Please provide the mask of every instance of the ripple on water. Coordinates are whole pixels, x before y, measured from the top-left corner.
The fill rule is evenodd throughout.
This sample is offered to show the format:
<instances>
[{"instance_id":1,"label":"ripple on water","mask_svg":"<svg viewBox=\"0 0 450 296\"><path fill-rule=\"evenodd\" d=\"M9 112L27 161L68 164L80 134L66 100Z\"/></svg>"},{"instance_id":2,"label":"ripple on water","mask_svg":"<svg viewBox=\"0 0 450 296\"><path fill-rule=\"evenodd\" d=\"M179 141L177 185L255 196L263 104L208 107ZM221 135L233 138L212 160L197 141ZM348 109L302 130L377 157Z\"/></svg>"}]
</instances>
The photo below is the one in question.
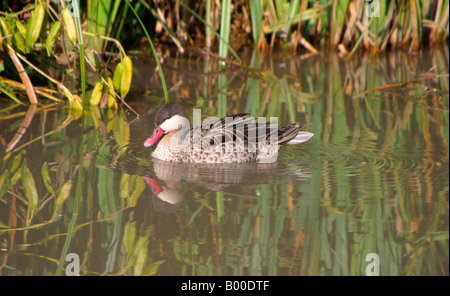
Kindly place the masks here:
<instances>
[{"instance_id":1,"label":"ripple on water","mask_svg":"<svg viewBox=\"0 0 450 296\"><path fill-rule=\"evenodd\" d=\"M304 145L303 147L297 146L288 147L285 152L285 158L294 163L303 164L313 169L334 169L336 174L341 173L348 176L355 176L371 172L385 173L391 171L412 171L419 173L428 169L435 164L430 159L433 152L418 148L413 149L404 146L396 147L389 147L389 151L384 147L380 148L375 140L362 142L352 142L348 140L343 143L337 144L326 143L321 145L315 144Z\"/></svg>"},{"instance_id":2,"label":"ripple on water","mask_svg":"<svg viewBox=\"0 0 450 296\"><path fill-rule=\"evenodd\" d=\"M108 163L110 168L120 168L129 174L148 175L154 174L157 168L157 175L172 176L179 175L185 179L195 175L196 180L208 180L219 183L244 183L248 185L251 183L262 184L272 183L269 179L276 179L305 180L317 177L323 179L323 182L337 186L356 186L360 188L364 187L370 191L384 185L379 182L375 184L374 179L377 175L382 176L384 184L394 184L392 171L413 171L417 175L429 168L430 164L424 156L425 151L417 148L409 150L405 147L395 147L385 151L381 149L375 139L362 141L353 141L349 138L337 144L314 142L296 146L285 145L279 154L278 161L273 165L264 167L251 165L229 166L225 165L207 166L199 166L172 164L158 165L155 169L155 161L149 156L150 150L142 146L142 141L135 141L126 147L109 147L108 158L103 159L103 164ZM403 176L396 182L408 182L407 177ZM117 157L109 154L113 152L117 153ZM189 180L195 182L194 177ZM343 181L346 177L349 181Z\"/></svg>"}]
</instances>

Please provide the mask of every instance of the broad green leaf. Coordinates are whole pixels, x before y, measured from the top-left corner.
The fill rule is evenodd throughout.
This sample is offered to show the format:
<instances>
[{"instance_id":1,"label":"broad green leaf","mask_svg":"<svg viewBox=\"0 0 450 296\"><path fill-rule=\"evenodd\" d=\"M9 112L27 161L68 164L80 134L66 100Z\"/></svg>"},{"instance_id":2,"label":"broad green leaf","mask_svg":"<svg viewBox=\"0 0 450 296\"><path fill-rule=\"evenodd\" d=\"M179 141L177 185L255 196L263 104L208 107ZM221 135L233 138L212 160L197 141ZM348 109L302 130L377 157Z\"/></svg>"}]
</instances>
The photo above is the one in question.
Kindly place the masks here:
<instances>
[{"instance_id":1,"label":"broad green leaf","mask_svg":"<svg viewBox=\"0 0 450 296\"><path fill-rule=\"evenodd\" d=\"M133 249L136 233L136 222L134 221L130 222L127 222L125 226L124 233L123 242L123 246L127 254L131 253Z\"/></svg>"},{"instance_id":2,"label":"broad green leaf","mask_svg":"<svg viewBox=\"0 0 450 296\"><path fill-rule=\"evenodd\" d=\"M44 184L48 191L54 195L55 193L55 192L51 185L51 179L49 175L49 171L47 162L44 162L44 163L41 169L41 173L43 180Z\"/></svg>"},{"instance_id":3,"label":"broad green leaf","mask_svg":"<svg viewBox=\"0 0 450 296\"><path fill-rule=\"evenodd\" d=\"M64 202L69 196L71 191L72 186L72 182L71 180L67 180L61 187L61 188L58 193L55 204L55 211L61 207Z\"/></svg>"}]
</instances>

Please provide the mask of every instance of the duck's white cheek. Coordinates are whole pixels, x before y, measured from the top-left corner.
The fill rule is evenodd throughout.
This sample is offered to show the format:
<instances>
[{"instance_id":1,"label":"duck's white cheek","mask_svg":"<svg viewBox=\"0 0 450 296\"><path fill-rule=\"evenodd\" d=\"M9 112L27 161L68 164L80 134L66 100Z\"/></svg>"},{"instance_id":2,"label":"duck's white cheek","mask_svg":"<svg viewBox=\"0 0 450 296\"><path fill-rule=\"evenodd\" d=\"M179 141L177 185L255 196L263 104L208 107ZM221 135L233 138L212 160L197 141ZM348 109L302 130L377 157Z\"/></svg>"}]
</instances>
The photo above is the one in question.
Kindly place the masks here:
<instances>
[{"instance_id":1,"label":"duck's white cheek","mask_svg":"<svg viewBox=\"0 0 450 296\"><path fill-rule=\"evenodd\" d=\"M189 122L185 117L177 115L174 116L164 121L160 126L166 133L177 130L183 130L190 127Z\"/></svg>"}]
</instances>

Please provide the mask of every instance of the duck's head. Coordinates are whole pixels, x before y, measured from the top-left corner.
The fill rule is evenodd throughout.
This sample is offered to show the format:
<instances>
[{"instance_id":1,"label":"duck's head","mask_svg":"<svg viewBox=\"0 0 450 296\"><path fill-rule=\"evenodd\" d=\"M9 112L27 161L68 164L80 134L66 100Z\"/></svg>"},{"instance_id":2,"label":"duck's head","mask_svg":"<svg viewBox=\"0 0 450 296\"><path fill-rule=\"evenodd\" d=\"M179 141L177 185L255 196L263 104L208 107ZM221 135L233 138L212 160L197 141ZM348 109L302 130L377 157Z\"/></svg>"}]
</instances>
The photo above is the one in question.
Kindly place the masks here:
<instances>
[{"instance_id":1,"label":"duck's head","mask_svg":"<svg viewBox=\"0 0 450 296\"><path fill-rule=\"evenodd\" d=\"M156 114L155 119L155 129L152 136L147 139L144 143L144 147L149 147L153 145L164 135L172 132L181 130L186 126L187 120L185 112L181 106L175 103L166 103L160 107Z\"/></svg>"}]
</instances>

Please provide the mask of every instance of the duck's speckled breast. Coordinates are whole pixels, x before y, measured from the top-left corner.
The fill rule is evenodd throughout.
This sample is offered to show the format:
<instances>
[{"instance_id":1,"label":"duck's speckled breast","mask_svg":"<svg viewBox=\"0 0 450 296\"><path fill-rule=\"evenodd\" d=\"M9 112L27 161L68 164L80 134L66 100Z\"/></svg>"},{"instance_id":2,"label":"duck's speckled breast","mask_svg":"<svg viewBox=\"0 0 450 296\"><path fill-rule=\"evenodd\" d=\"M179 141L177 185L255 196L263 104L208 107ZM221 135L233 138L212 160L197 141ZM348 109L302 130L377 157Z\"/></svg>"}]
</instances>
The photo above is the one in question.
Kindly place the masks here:
<instances>
[{"instance_id":1,"label":"duck's speckled breast","mask_svg":"<svg viewBox=\"0 0 450 296\"><path fill-rule=\"evenodd\" d=\"M203 149L194 149L195 145L192 145L189 141L184 142L173 137L175 134L168 134L161 139L151 156L164 161L177 162L204 163L241 163L258 161L263 162L276 156L278 149L277 144L272 147L270 145L266 146L266 149L255 149L251 152L248 148L239 149L240 146L235 143L229 143L226 145L219 145L210 147ZM229 148L229 144L234 147Z\"/></svg>"}]
</instances>

